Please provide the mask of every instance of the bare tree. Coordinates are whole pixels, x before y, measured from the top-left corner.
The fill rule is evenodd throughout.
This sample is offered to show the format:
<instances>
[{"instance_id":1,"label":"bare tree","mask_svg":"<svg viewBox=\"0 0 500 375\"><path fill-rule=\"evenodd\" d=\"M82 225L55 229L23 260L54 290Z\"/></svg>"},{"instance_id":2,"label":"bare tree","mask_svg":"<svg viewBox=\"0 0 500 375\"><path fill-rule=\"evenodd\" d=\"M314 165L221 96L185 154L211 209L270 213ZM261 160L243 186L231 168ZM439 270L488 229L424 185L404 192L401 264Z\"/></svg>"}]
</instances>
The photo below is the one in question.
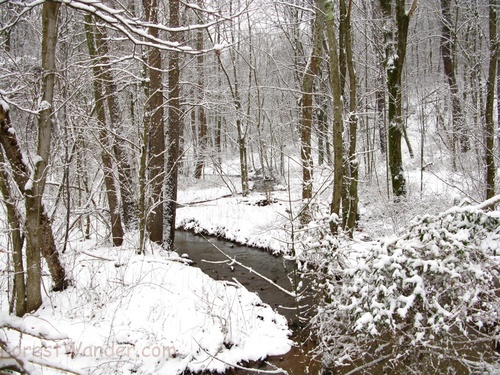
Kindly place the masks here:
<instances>
[{"instance_id":1,"label":"bare tree","mask_svg":"<svg viewBox=\"0 0 500 375\"><path fill-rule=\"evenodd\" d=\"M110 77L103 76L103 72L100 66L102 54L99 50L94 36L96 28L92 26L93 23L91 15L85 15L85 23L87 44L90 56L95 62L92 68L94 76L93 85L93 91L95 104L95 114L100 128L99 135L99 139L101 143L101 159L103 167L104 179L109 210L113 243L114 246L121 246L123 242L123 230L120 213L118 192L116 187L114 175L114 164L111 152L113 143L111 138L108 133L105 109L104 85L103 80Z\"/></svg>"},{"instance_id":2,"label":"bare tree","mask_svg":"<svg viewBox=\"0 0 500 375\"><path fill-rule=\"evenodd\" d=\"M198 150L196 150L196 163L194 177L200 179L203 173L204 161L208 140L208 135L207 118L203 102L203 95L202 95L205 84L204 71L204 55L200 53L197 57L198 80L197 84L198 100L198 144ZM196 31L197 45L197 49L200 51L204 50L204 30L201 29ZM203 0L198 0L197 4L199 8L203 9Z\"/></svg>"},{"instance_id":3,"label":"bare tree","mask_svg":"<svg viewBox=\"0 0 500 375\"><path fill-rule=\"evenodd\" d=\"M329 67L330 83L332 88L333 100L333 138L334 160L333 195L330 209L330 213L335 215L340 219L341 200L343 187L344 168L343 163L344 158L343 151L343 115L342 90L341 86L342 82L340 67L337 37L335 33L334 23L335 19L333 3L327 0L320 0L320 8L325 14L326 21L325 21L327 40L329 48ZM332 233L337 233L339 221L331 220L330 227Z\"/></svg>"},{"instance_id":4,"label":"bare tree","mask_svg":"<svg viewBox=\"0 0 500 375\"><path fill-rule=\"evenodd\" d=\"M147 64L148 78L146 110L147 114L145 117L144 124L148 137L148 142L145 147L149 147L149 157L148 168L151 191L152 209L148 212L147 227L151 241L158 243L163 243L164 219L164 214L163 210L164 198L163 194L165 175L165 152L164 113L162 59L161 50L156 47L150 47L147 56ZM148 33L152 38L159 39L159 29L153 26L159 22L159 0L143 0L146 21L151 25L148 29Z\"/></svg>"},{"instance_id":5,"label":"bare tree","mask_svg":"<svg viewBox=\"0 0 500 375\"><path fill-rule=\"evenodd\" d=\"M388 130L389 148L389 166L391 171L392 189L393 193L397 197L406 195L406 182L403 172L401 145L404 132L404 128L402 100L402 79L405 59L409 24L411 18L416 8L417 1L413 0L412 4L408 12L405 7L405 0L380 0L380 5L386 24L384 27L384 34L387 82L387 88L389 96L388 111L388 118L389 126Z\"/></svg>"},{"instance_id":6,"label":"bare tree","mask_svg":"<svg viewBox=\"0 0 500 375\"><path fill-rule=\"evenodd\" d=\"M453 55L455 39L452 33L451 0L441 0L441 14L442 18L441 33L441 52L443 63L443 68L448 84L451 95L452 135L451 134L452 141L451 143L453 155L453 167L456 168L455 155L455 144L458 136L461 152L467 152L469 148L469 140L465 128L464 117L456 75L454 57Z\"/></svg>"},{"instance_id":7,"label":"bare tree","mask_svg":"<svg viewBox=\"0 0 500 375\"><path fill-rule=\"evenodd\" d=\"M13 292L15 308L15 312L17 316L22 316L27 312L26 307L26 296L25 273L23 262L23 253L24 237L22 231L22 217L15 203L15 197L10 186L8 175L4 167L5 161L3 151L0 149L0 188L3 198L3 202L7 209L7 219L11 229L12 251L14 278Z\"/></svg>"},{"instance_id":8,"label":"bare tree","mask_svg":"<svg viewBox=\"0 0 500 375\"><path fill-rule=\"evenodd\" d=\"M123 132L122 116L119 101L117 85L110 67L108 37L106 29L102 26L96 25L94 30L97 50L99 56L101 73L100 74L105 93L105 96L109 115L111 132L111 140L113 153L116 160L116 165L118 172L118 178L124 224L127 229L132 229L136 227L137 218L136 205L134 197L134 192L132 172L132 168L129 162L125 149L125 144L119 133Z\"/></svg>"},{"instance_id":9,"label":"bare tree","mask_svg":"<svg viewBox=\"0 0 500 375\"><path fill-rule=\"evenodd\" d=\"M169 53L168 86L169 94L167 152L165 190L164 221L165 230L164 233L164 246L168 249L173 249L175 234L175 225L177 198L177 189L180 151L179 153L179 145L181 133L180 83L180 57L178 52L173 51ZM180 10L178 1L169 1L169 26L174 29L180 27ZM172 33L171 37L173 41L180 42L180 33Z\"/></svg>"},{"instance_id":10,"label":"bare tree","mask_svg":"<svg viewBox=\"0 0 500 375\"><path fill-rule=\"evenodd\" d=\"M499 4L498 0L489 0L489 60L488 79L486 85L487 94L486 98L485 119L485 153L486 175L486 199L492 198L495 194L495 135L494 112L495 86L496 79L498 54L500 43L497 31L497 13Z\"/></svg>"},{"instance_id":11,"label":"bare tree","mask_svg":"<svg viewBox=\"0 0 500 375\"><path fill-rule=\"evenodd\" d=\"M345 41L346 59L349 81L349 116L348 120L349 128L349 144L347 156L345 164L346 194L346 198L343 203L343 228L352 236L356 222L358 211L358 161L356 155L357 135L358 113L357 83L355 65L353 53L351 24L352 4L352 0L349 0L345 17L343 21L345 24Z\"/></svg>"},{"instance_id":12,"label":"bare tree","mask_svg":"<svg viewBox=\"0 0 500 375\"><path fill-rule=\"evenodd\" d=\"M312 32L313 42L308 64L304 73L302 80L301 116L300 119L301 145L302 179L302 194L303 206L300 217L301 223L306 224L311 220L311 215L309 206L313 193L313 161L311 151L311 140L313 116L313 103L314 81L320 69L323 38L322 32L324 21L324 16L322 12L318 10L315 17Z\"/></svg>"}]
</instances>

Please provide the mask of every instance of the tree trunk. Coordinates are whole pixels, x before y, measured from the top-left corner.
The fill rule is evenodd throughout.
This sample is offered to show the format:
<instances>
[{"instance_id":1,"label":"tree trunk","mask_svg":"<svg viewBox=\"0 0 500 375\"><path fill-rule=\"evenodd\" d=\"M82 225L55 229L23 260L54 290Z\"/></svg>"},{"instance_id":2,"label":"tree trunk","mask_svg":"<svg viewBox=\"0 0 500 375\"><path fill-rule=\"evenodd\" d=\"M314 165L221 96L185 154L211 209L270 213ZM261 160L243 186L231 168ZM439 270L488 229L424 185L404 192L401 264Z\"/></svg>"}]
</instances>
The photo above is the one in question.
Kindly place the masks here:
<instances>
[{"instance_id":1,"label":"tree trunk","mask_svg":"<svg viewBox=\"0 0 500 375\"><path fill-rule=\"evenodd\" d=\"M22 251L24 242L24 238L22 232L22 219L21 215L18 211L13 198L9 182L8 175L2 166L5 164L4 156L2 150L0 150L0 190L3 196L5 205L7 209L7 217L9 225L11 229L12 251L12 256L14 268L14 280L13 289L15 304L15 314L20 317L26 313L26 296L25 273L23 262L23 256Z\"/></svg>"},{"instance_id":2,"label":"tree trunk","mask_svg":"<svg viewBox=\"0 0 500 375\"><path fill-rule=\"evenodd\" d=\"M175 228L177 197L178 171L179 155L179 145L181 133L180 89L180 77L179 56L178 52L172 51L169 56L168 84L169 94L168 121L168 133L167 158L165 192L165 214L164 218L165 222L164 243L165 248L172 250L175 237ZM169 8L170 16L169 25L172 29L180 26L179 1L169 1ZM180 37L179 33L173 33L170 37L172 41L180 42Z\"/></svg>"},{"instance_id":3,"label":"tree trunk","mask_svg":"<svg viewBox=\"0 0 500 375\"><path fill-rule=\"evenodd\" d=\"M489 53L490 57L489 61L488 80L486 84L487 97L486 97L485 120L485 153L486 175L486 200L495 196L495 146L494 111L495 85L497 69L498 50L500 45L497 33L497 16L498 0L489 0Z\"/></svg>"},{"instance_id":4,"label":"tree trunk","mask_svg":"<svg viewBox=\"0 0 500 375\"><path fill-rule=\"evenodd\" d=\"M31 177L32 173L25 161L15 131L12 127L8 110L0 105L0 141L12 169L12 176L20 192L24 195L26 212L26 220L25 231L27 239L26 256L27 273L26 284L26 293L27 299L26 312L35 311L41 304L41 274L40 253L45 257L54 284L52 290L57 291L64 290L69 284L57 250L52 232L51 224L42 201L34 200L34 181ZM31 225L27 225L29 217Z\"/></svg>"},{"instance_id":5,"label":"tree trunk","mask_svg":"<svg viewBox=\"0 0 500 375\"><path fill-rule=\"evenodd\" d=\"M198 69L198 120L199 124L198 131L198 148L196 151L196 163L194 177L199 180L202 177L206 150L208 141L208 134L207 119L203 102L203 91L205 86L204 77L204 55L200 53L197 57ZM204 48L204 30L201 29L197 31L197 49L201 52ZM200 9L203 9L203 0L198 0L197 4Z\"/></svg>"},{"instance_id":6,"label":"tree trunk","mask_svg":"<svg viewBox=\"0 0 500 375\"><path fill-rule=\"evenodd\" d=\"M464 118L460 100L460 94L458 88L453 59L453 47L454 43L452 35L451 25L452 25L450 10L451 4L451 0L441 0L441 6L442 24L441 28L442 32L441 37L441 52L443 63L444 74L446 76L451 95L452 109L452 151L455 152L455 144L457 139L459 140L461 152L467 152L469 148L469 140L466 132ZM452 158L456 158L454 154Z\"/></svg>"},{"instance_id":7,"label":"tree trunk","mask_svg":"<svg viewBox=\"0 0 500 375\"><path fill-rule=\"evenodd\" d=\"M328 139L327 117L326 114L326 105L321 104L317 110L318 128L318 165L322 165L325 160L325 150Z\"/></svg>"},{"instance_id":8,"label":"tree trunk","mask_svg":"<svg viewBox=\"0 0 500 375\"><path fill-rule=\"evenodd\" d=\"M232 82L228 72L221 59L220 51L217 51L216 56L218 61L218 65L221 69L226 79L232 98L236 117L237 143L239 151L242 196L245 197L249 195L248 165L247 154L246 130L243 126L241 112L242 108L239 87L236 58L233 51L229 51L231 55L233 82ZM220 142L221 134L221 122L217 124L216 142ZM239 49L239 41L237 44L234 32L231 32L231 43L236 47L234 48ZM232 0L230 3L230 14L232 11Z\"/></svg>"},{"instance_id":9,"label":"tree trunk","mask_svg":"<svg viewBox=\"0 0 500 375\"><path fill-rule=\"evenodd\" d=\"M108 134L106 122L106 117L104 105L103 88L103 79L102 70L98 64L100 58L94 37L95 28L92 25L92 15L85 15L86 39L90 57L94 62L92 68L94 77L93 84L93 92L95 103L95 110L96 118L100 127L99 138L102 148L101 155L101 159L103 166L103 172L110 217L112 238L114 246L120 246L123 242L123 231L120 214L119 205L119 201L113 173L113 160L110 153L112 150L112 143Z\"/></svg>"},{"instance_id":10,"label":"tree trunk","mask_svg":"<svg viewBox=\"0 0 500 375\"><path fill-rule=\"evenodd\" d=\"M346 58L349 80L349 114L349 148L346 166L348 183L347 184L347 205L343 205L343 210L348 211L345 216L346 220L343 224L345 229L352 238L358 213L358 161L356 157L357 129L358 117L357 88L356 75L352 48L351 29L351 18L352 0L349 0L349 4L347 8L347 13L345 19L345 38Z\"/></svg>"},{"instance_id":11,"label":"tree trunk","mask_svg":"<svg viewBox=\"0 0 500 375\"><path fill-rule=\"evenodd\" d=\"M64 269L59 260L59 255L55 243L49 218L45 212L42 199L44 192L50 156L53 121L53 103L56 67L56 51L59 8L61 4L54 2L43 3L42 16L42 49L41 66L43 72L41 86L41 97L38 124L37 158L34 168L31 189L24 188L26 207L27 255L27 311L35 311L41 304L41 278L40 253L44 255L54 282L53 290L64 290L68 285Z\"/></svg>"},{"instance_id":12,"label":"tree trunk","mask_svg":"<svg viewBox=\"0 0 500 375\"><path fill-rule=\"evenodd\" d=\"M403 173L403 169L401 145L404 129L404 124L402 114L402 79L406 50L409 22L416 7L416 0L413 1L410 11L406 12L405 5L405 0L396 0L395 11L395 23L393 20L393 13L392 0L380 0L381 9L386 23L384 30L384 36L386 60L387 86L389 97L388 111L389 165L391 173L391 178L393 194L397 197L406 196L406 181Z\"/></svg>"},{"instance_id":13,"label":"tree trunk","mask_svg":"<svg viewBox=\"0 0 500 375\"><path fill-rule=\"evenodd\" d=\"M136 203L134 197L133 171L128 159L124 146L124 144L119 135L123 130L122 125L121 112L119 104L118 92L112 72L110 69L109 52L106 29L101 26L94 27L98 59L100 60L101 72L101 78L105 91L111 128L113 136L112 147L113 153L116 159L116 164L118 172L118 179L121 199L124 225L128 229L133 229L137 227L137 220Z\"/></svg>"},{"instance_id":14,"label":"tree trunk","mask_svg":"<svg viewBox=\"0 0 500 375\"><path fill-rule=\"evenodd\" d=\"M326 20L326 30L329 49L329 65L330 83L332 88L333 98L333 137L334 159L334 176L332 201L330 209L330 213L335 215L340 218L341 199L342 195L344 170L343 163L343 141L342 137L343 127L343 106L341 94L341 76L339 71L338 50L337 41L334 29L334 15L333 4L327 0L320 0L320 9L325 12ZM330 222L330 227L332 234L336 234L338 230L338 224L335 220Z\"/></svg>"},{"instance_id":15,"label":"tree trunk","mask_svg":"<svg viewBox=\"0 0 500 375\"><path fill-rule=\"evenodd\" d=\"M321 59L323 36L322 32L324 23L322 11L317 10L313 28L313 44L308 64L302 80L301 119L300 117L301 140L302 183L302 195L303 207L300 216L300 220L302 224L306 224L312 220L309 204L312 198L313 188L313 161L311 151L311 139L313 115L313 99L314 81L319 70Z\"/></svg>"},{"instance_id":16,"label":"tree trunk","mask_svg":"<svg viewBox=\"0 0 500 375\"><path fill-rule=\"evenodd\" d=\"M164 198L163 194L165 175L165 147L163 95L162 58L161 51L157 48L151 46L147 57L149 77L148 97L146 104L146 111L149 115L145 117L145 126L147 127L149 136L149 152L150 158L148 166L150 179L152 208L149 213L147 223L150 240L157 243L162 244L164 240L163 236L164 226ZM143 3L146 16L146 21L152 24L158 24L159 3L158 0L143 0ZM155 38L159 38L159 29L154 27L149 27L148 33ZM178 1L173 1L169 3L178 5Z\"/></svg>"}]
</instances>

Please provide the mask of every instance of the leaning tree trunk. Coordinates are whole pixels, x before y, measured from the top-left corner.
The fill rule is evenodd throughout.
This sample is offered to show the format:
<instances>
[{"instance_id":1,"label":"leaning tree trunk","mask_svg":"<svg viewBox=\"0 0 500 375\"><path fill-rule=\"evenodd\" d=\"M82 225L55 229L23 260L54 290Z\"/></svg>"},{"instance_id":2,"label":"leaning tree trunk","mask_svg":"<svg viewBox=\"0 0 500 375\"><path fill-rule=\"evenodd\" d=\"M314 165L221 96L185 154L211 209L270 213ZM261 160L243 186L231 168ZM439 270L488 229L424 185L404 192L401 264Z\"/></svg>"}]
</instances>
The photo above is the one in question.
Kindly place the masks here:
<instances>
[{"instance_id":1,"label":"leaning tree trunk","mask_svg":"<svg viewBox=\"0 0 500 375\"><path fill-rule=\"evenodd\" d=\"M308 224L311 220L310 203L313 193L313 162L311 150L311 140L313 116L313 99L314 81L320 67L321 59L323 37L322 33L323 27L323 16L322 11L318 10L315 17L313 33L313 47L311 51L310 59L302 80L301 119L300 117L301 140L302 183L302 195L303 207L300 216L300 220L302 224Z\"/></svg>"},{"instance_id":2,"label":"leaning tree trunk","mask_svg":"<svg viewBox=\"0 0 500 375\"><path fill-rule=\"evenodd\" d=\"M36 172L32 172L26 162L16 135L15 131L12 127L8 109L0 105L0 142L12 169L12 176L25 201L26 219L25 231L27 240L26 251L26 263L27 267L26 278L26 312L35 311L41 304L41 274L40 253L45 258L54 284L52 290L57 291L64 290L69 284L56 247L50 221L47 215L42 201L35 199L34 191L40 192L39 186L35 191L36 180L32 179Z\"/></svg>"},{"instance_id":3,"label":"leaning tree trunk","mask_svg":"<svg viewBox=\"0 0 500 375\"><path fill-rule=\"evenodd\" d=\"M109 138L106 126L106 116L104 106L102 71L98 64L99 56L94 37L94 29L92 26L92 17L86 14L85 19L86 37L89 54L94 63L92 68L94 77L93 84L93 91L95 103L95 112L98 123L100 127L99 136L102 148L101 153L101 159L103 166L104 179L110 216L112 237L114 246L120 246L123 242L123 229L120 215L118 194L113 173L113 160L110 153L112 149L112 143Z\"/></svg>"},{"instance_id":4,"label":"leaning tree trunk","mask_svg":"<svg viewBox=\"0 0 500 375\"><path fill-rule=\"evenodd\" d=\"M490 0L489 5L489 55L490 53L487 87L487 91L485 115L485 153L486 175L486 200L495 196L495 151L494 138L495 134L494 113L495 85L497 69L498 50L500 45L497 33L497 14L498 0Z\"/></svg>"}]
</instances>

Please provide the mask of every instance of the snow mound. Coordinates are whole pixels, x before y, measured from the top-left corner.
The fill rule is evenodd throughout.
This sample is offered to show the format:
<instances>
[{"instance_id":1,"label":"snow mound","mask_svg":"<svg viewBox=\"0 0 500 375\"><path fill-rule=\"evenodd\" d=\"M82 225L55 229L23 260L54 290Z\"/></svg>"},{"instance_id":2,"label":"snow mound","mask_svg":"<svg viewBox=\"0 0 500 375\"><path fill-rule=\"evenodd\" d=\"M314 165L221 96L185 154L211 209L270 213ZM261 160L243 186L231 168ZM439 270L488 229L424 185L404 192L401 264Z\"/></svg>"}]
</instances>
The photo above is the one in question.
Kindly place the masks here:
<instances>
[{"instance_id":1,"label":"snow mound","mask_svg":"<svg viewBox=\"0 0 500 375\"><path fill-rule=\"evenodd\" d=\"M174 253L162 253L144 256L138 255L131 249L94 248L80 252L74 260L73 277L77 285L63 292L50 294L37 313L23 319L24 326L43 327L60 339L51 341L33 337L21 337L14 331L5 331L8 341L18 343L18 352L28 359L39 359L84 373L101 374L117 373L124 374L179 374L186 370L197 371L205 370L221 372L242 361L261 359L269 355L285 354L291 347L286 319L275 312L255 294L236 284L213 280L198 269L187 265ZM44 373L59 373L54 369L44 368ZM59 337L62 333L67 337L63 340Z\"/></svg>"}]
</instances>

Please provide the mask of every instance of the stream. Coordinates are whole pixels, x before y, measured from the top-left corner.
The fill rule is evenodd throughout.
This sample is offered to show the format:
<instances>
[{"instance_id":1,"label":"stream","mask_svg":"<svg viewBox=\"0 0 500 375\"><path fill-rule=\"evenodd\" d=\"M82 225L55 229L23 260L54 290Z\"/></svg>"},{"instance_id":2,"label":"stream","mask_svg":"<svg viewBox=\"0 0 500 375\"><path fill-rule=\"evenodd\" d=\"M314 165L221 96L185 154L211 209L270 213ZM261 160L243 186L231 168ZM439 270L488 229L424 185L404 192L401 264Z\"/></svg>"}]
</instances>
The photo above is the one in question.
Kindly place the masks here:
<instances>
[{"instance_id":1,"label":"stream","mask_svg":"<svg viewBox=\"0 0 500 375\"><path fill-rule=\"evenodd\" d=\"M296 312L296 303L294 298L288 295L255 274L236 264L220 263L227 260L213 245L219 248L232 258L260 273L287 290L293 290L289 277L293 270L293 262L285 260L281 257L276 257L262 250L237 245L226 241L209 238L210 243L203 237L188 232L176 231L175 248L179 254L188 254L194 265L216 280L230 280L235 279L249 290L258 294L262 301L268 304L279 313L287 318L289 326L294 332L292 339L296 342L300 342L299 331L299 322ZM282 356L270 357L266 360L275 366L284 369L291 375L317 374L321 371L319 364L311 359L306 353L308 348L298 346L292 348L289 353ZM262 362L251 364L252 369L271 370L271 367ZM248 374L250 371L234 370L230 374ZM303 330L300 333L303 338L308 333Z\"/></svg>"}]
</instances>

